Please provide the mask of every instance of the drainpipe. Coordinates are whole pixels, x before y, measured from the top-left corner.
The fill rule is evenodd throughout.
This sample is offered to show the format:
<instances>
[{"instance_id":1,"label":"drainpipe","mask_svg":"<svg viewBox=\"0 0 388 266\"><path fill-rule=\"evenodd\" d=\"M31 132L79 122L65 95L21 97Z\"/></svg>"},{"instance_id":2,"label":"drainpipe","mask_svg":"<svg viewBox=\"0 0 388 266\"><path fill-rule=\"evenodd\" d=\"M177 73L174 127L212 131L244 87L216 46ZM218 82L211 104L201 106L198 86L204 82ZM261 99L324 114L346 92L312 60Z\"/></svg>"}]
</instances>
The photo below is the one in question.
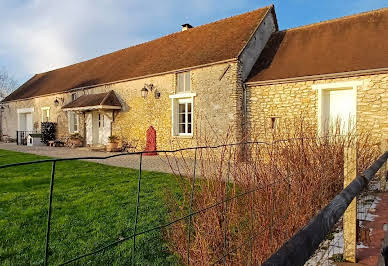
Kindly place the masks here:
<instances>
[{"instance_id":1,"label":"drainpipe","mask_svg":"<svg viewBox=\"0 0 388 266\"><path fill-rule=\"evenodd\" d=\"M83 147L86 147L86 112L83 112Z\"/></svg>"}]
</instances>

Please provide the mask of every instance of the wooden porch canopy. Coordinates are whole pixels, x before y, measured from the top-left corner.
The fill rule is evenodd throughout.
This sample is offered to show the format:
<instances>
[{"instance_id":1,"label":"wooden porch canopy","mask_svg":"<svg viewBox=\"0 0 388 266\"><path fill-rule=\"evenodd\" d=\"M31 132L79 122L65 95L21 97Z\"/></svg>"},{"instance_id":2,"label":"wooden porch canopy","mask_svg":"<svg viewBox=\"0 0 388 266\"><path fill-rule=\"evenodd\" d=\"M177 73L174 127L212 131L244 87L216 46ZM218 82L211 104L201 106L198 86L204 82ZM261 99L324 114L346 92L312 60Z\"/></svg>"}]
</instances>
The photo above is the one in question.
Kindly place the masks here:
<instances>
[{"instance_id":1,"label":"wooden porch canopy","mask_svg":"<svg viewBox=\"0 0 388 266\"><path fill-rule=\"evenodd\" d=\"M100 110L120 110L122 107L120 102L115 94L113 90L106 93L83 95L71 102L62 107L62 110L67 111L77 111Z\"/></svg>"}]
</instances>

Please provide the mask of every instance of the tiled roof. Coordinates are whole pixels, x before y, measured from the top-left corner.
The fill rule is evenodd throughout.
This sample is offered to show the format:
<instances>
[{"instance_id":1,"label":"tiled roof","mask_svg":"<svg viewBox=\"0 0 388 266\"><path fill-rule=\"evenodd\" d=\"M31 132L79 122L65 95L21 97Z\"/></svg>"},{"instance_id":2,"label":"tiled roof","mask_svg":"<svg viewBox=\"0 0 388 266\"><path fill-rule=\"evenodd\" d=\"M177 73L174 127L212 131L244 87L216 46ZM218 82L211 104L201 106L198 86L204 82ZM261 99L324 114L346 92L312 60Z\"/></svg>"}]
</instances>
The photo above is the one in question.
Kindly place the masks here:
<instances>
[{"instance_id":1,"label":"tiled roof","mask_svg":"<svg viewBox=\"0 0 388 266\"><path fill-rule=\"evenodd\" d=\"M83 62L36 75L7 97L4 101L28 98L48 94L66 91L70 89L94 85L150 75L196 66L237 58L256 29L267 13L273 10L273 5L260 9L200 26L181 32L174 33L158 39L121 50Z\"/></svg>"},{"instance_id":2,"label":"tiled roof","mask_svg":"<svg viewBox=\"0 0 388 266\"><path fill-rule=\"evenodd\" d=\"M248 78L248 82L263 81L336 73L383 68L388 67L388 8L382 9L305 26L274 33L256 63Z\"/></svg>"},{"instance_id":3,"label":"tiled roof","mask_svg":"<svg viewBox=\"0 0 388 266\"><path fill-rule=\"evenodd\" d=\"M111 91L104 93L95 94L83 95L71 102L62 107L62 109L68 109L84 107L99 106L112 106L121 107L121 104L114 92L115 91Z\"/></svg>"}]
</instances>

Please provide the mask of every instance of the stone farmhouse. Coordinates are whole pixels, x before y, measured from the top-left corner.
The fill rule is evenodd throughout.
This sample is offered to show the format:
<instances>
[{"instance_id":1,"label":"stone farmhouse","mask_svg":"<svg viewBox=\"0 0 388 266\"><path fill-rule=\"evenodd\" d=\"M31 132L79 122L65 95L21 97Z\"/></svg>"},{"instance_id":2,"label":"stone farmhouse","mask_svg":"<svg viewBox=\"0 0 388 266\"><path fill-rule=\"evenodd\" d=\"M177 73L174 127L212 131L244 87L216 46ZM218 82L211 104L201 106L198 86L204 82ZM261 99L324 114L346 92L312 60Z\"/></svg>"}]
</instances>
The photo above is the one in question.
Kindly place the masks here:
<instances>
[{"instance_id":1,"label":"stone farmhouse","mask_svg":"<svg viewBox=\"0 0 388 266\"><path fill-rule=\"evenodd\" d=\"M388 8L359 14L291 29L279 31L274 6L273 5L197 27L184 23L181 31L141 44L79 63L34 76L2 101L3 118L1 123L3 135L15 138L17 131L39 131L41 121L57 122L57 139L65 139L77 132L83 137L84 146L106 145L109 136L114 135L129 142L138 142L138 149L144 149L146 141L146 131L152 126L156 132L158 150L179 146L195 146L200 136L212 134L215 142L228 133L231 141L240 141L254 131L263 136L267 130L302 115L316 126L317 130L325 131L325 121L339 117L352 122L358 130L367 130L380 140L388 140Z\"/></svg>"}]
</instances>

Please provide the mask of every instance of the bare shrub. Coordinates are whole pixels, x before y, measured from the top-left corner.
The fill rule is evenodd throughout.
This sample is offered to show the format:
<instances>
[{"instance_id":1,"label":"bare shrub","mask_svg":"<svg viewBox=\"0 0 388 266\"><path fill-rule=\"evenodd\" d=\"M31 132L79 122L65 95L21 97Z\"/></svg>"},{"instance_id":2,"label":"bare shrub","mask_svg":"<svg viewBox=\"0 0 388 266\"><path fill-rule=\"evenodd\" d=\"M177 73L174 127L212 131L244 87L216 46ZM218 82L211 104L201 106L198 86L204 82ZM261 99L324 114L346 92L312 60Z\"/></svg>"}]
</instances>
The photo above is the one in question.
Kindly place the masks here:
<instances>
[{"instance_id":1,"label":"bare shrub","mask_svg":"<svg viewBox=\"0 0 388 266\"><path fill-rule=\"evenodd\" d=\"M189 261L196 264L260 264L273 253L287 240L302 227L336 195L343 189L343 156L344 148L353 145L358 149L358 172L362 171L371 164L378 154L378 150L368 135L357 135L349 131L345 136L333 131L326 137L319 137L313 125L297 120L289 127L280 128L269 133L271 142L263 142L251 135L251 143L232 146L222 146L218 148L202 148L197 150L196 175L193 179L194 161L182 153L168 160L177 165L180 160L181 167L174 167L175 174L181 179L182 197L178 199L170 196L170 219L173 220L188 215L190 210L195 213L192 217L167 227L166 236L170 244L170 250L179 256L183 262ZM201 140L201 147L214 142L205 134ZM229 136L221 144L227 144ZM243 161L241 154L245 155Z\"/></svg>"}]
</instances>

